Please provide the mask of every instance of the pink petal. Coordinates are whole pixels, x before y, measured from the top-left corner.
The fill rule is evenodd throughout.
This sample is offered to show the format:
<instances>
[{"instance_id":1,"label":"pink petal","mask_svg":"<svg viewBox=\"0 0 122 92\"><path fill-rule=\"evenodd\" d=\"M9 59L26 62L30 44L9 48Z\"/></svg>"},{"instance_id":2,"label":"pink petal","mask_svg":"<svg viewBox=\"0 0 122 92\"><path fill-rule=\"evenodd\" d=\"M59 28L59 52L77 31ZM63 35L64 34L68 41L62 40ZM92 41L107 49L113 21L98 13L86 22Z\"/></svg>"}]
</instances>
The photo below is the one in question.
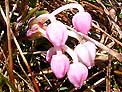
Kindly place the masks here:
<instances>
[{"instance_id":1,"label":"pink petal","mask_svg":"<svg viewBox=\"0 0 122 92\"><path fill-rule=\"evenodd\" d=\"M32 35L32 31L29 29L26 34L27 38L28 37Z\"/></svg>"},{"instance_id":2,"label":"pink petal","mask_svg":"<svg viewBox=\"0 0 122 92\"><path fill-rule=\"evenodd\" d=\"M83 84L83 83L86 79L88 75L88 70L86 66L79 62L71 64L70 63L70 67L69 70L67 74L69 80L76 88L80 88Z\"/></svg>"},{"instance_id":3,"label":"pink petal","mask_svg":"<svg viewBox=\"0 0 122 92\"><path fill-rule=\"evenodd\" d=\"M84 44L87 48L90 55L92 62L91 60L91 65L94 66L94 62L96 55L96 48L95 44L89 41L85 42Z\"/></svg>"},{"instance_id":4,"label":"pink petal","mask_svg":"<svg viewBox=\"0 0 122 92\"><path fill-rule=\"evenodd\" d=\"M48 61L50 63L53 55L56 55L56 49L53 47L51 47L47 52L46 57L46 61Z\"/></svg>"},{"instance_id":5,"label":"pink petal","mask_svg":"<svg viewBox=\"0 0 122 92\"><path fill-rule=\"evenodd\" d=\"M78 55L79 61L80 61L88 67L91 67L91 58L89 54L88 50L84 44L79 44L75 47L74 52Z\"/></svg>"},{"instance_id":6,"label":"pink petal","mask_svg":"<svg viewBox=\"0 0 122 92\"><path fill-rule=\"evenodd\" d=\"M73 16L72 22L74 27L77 31L87 35L91 27L92 19L91 15L87 12L80 12L76 14Z\"/></svg>"},{"instance_id":7,"label":"pink petal","mask_svg":"<svg viewBox=\"0 0 122 92\"><path fill-rule=\"evenodd\" d=\"M55 47L59 48L65 45L65 43L68 37L67 30L67 29L64 25L64 24L58 21L55 22L50 24L49 24L46 30L46 33L49 40L54 46Z\"/></svg>"},{"instance_id":8,"label":"pink petal","mask_svg":"<svg viewBox=\"0 0 122 92\"><path fill-rule=\"evenodd\" d=\"M69 60L65 55L62 54L58 55L60 54L57 55L53 55L52 57L51 64L51 68L53 72L58 79L61 78L63 78L67 72L69 68L70 63Z\"/></svg>"},{"instance_id":9,"label":"pink petal","mask_svg":"<svg viewBox=\"0 0 122 92\"><path fill-rule=\"evenodd\" d=\"M28 38L33 39L31 40L38 38L42 36L42 33L39 31L44 29L40 28L41 27L37 24L35 24L31 27L32 28L28 30L26 34Z\"/></svg>"}]
</instances>

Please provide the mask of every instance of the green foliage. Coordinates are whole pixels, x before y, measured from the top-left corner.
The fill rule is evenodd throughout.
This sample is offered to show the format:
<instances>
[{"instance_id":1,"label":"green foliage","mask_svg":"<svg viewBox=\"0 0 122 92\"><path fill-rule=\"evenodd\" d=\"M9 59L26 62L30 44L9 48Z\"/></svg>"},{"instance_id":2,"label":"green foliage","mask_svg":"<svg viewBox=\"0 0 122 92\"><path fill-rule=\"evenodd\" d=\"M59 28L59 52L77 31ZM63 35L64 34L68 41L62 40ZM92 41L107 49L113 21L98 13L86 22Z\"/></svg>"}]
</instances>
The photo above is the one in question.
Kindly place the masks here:
<instances>
[{"instance_id":1,"label":"green foliage","mask_svg":"<svg viewBox=\"0 0 122 92\"><path fill-rule=\"evenodd\" d=\"M118 15L120 19L121 17L122 19L122 13L121 13Z\"/></svg>"},{"instance_id":2,"label":"green foliage","mask_svg":"<svg viewBox=\"0 0 122 92\"><path fill-rule=\"evenodd\" d=\"M65 90L69 89L66 87L62 87L61 86L60 91L64 91L65 92Z\"/></svg>"},{"instance_id":3,"label":"green foliage","mask_svg":"<svg viewBox=\"0 0 122 92\"><path fill-rule=\"evenodd\" d=\"M30 7L34 8L36 4L37 0L29 0L29 3Z\"/></svg>"},{"instance_id":4,"label":"green foliage","mask_svg":"<svg viewBox=\"0 0 122 92\"><path fill-rule=\"evenodd\" d=\"M48 13L48 11L46 10L40 10L42 11L38 11L34 14L38 17L40 15Z\"/></svg>"},{"instance_id":5,"label":"green foliage","mask_svg":"<svg viewBox=\"0 0 122 92\"><path fill-rule=\"evenodd\" d=\"M80 0L77 0L78 3L80 3Z\"/></svg>"},{"instance_id":6,"label":"green foliage","mask_svg":"<svg viewBox=\"0 0 122 92\"><path fill-rule=\"evenodd\" d=\"M95 0L87 0L90 2L95 3L97 1Z\"/></svg>"},{"instance_id":7,"label":"green foliage","mask_svg":"<svg viewBox=\"0 0 122 92\"><path fill-rule=\"evenodd\" d=\"M2 87L5 83L6 84L13 90L15 90L16 89L14 85L10 83L11 82L0 73L0 92L2 92Z\"/></svg>"}]
</instances>

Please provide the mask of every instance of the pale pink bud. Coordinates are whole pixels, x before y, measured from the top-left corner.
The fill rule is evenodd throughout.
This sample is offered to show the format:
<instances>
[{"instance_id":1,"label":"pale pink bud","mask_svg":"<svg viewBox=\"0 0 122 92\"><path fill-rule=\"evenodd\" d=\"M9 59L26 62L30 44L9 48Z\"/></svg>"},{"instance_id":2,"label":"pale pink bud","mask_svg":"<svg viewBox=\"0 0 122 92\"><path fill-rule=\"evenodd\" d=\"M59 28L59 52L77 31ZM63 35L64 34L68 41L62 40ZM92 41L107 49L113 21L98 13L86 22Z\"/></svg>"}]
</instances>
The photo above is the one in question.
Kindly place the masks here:
<instances>
[{"instance_id":1,"label":"pale pink bud","mask_svg":"<svg viewBox=\"0 0 122 92\"><path fill-rule=\"evenodd\" d=\"M81 61L82 63L85 64L88 68L91 68L92 66L94 66L94 58L95 56L94 56L96 52L94 50L96 49L93 47L93 44L92 47L90 49L85 45L85 43L84 44L78 44L75 48L74 51L75 51L75 53L78 55L79 61ZM90 44L87 43L87 45L89 45L90 48ZM93 53L91 54L91 53ZM89 50L90 50L90 51ZM93 51L93 52L92 52ZM93 56L92 56L93 55Z\"/></svg>"},{"instance_id":2,"label":"pale pink bud","mask_svg":"<svg viewBox=\"0 0 122 92\"><path fill-rule=\"evenodd\" d=\"M74 27L77 31L87 35L91 27L92 19L91 15L87 12L79 12L73 16L72 22Z\"/></svg>"},{"instance_id":3,"label":"pale pink bud","mask_svg":"<svg viewBox=\"0 0 122 92\"><path fill-rule=\"evenodd\" d=\"M67 29L64 24L58 21L54 22L48 25L48 26L46 30L47 37L49 40L54 46L54 47L59 48L60 48L65 45L65 43L68 37L67 30Z\"/></svg>"},{"instance_id":4,"label":"pale pink bud","mask_svg":"<svg viewBox=\"0 0 122 92\"><path fill-rule=\"evenodd\" d=\"M47 52L46 57L46 61L48 61L50 63L53 55L56 55L56 49L53 47L51 47Z\"/></svg>"},{"instance_id":5,"label":"pale pink bud","mask_svg":"<svg viewBox=\"0 0 122 92\"><path fill-rule=\"evenodd\" d=\"M89 54L91 58L91 66L94 66L94 62L96 55L96 48L95 44L90 41L88 41L83 44L87 47Z\"/></svg>"},{"instance_id":6,"label":"pale pink bud","mask_svg":"<svg viewBox=\"0 0 122 92\"><path fill-rule=\"evenodd\" d=\"M26 35L27 35L28 38L33 40L34 39L38 38L42 36L42 33L40 33L44 31L38 24L34 24L31 28L31 29L28 30Z\"/></svg>"},{"instance_id":7,"label":"pale pink bud","mask_svg":"<svg viewBox=\"0 0 122 92\"><path fill-rule=\"evenodd\" d=\"M53 55L52 57L51 64L51 68L53 72L58 79L61 78L63 78L67 72L69 68L70 63L68 58L63 54L56 54L58 55Z\"/></svg>"},{"instance_id":8,"label":"pale pink bud","mask_svg":"<svg viewBox=\"0 0 122 92\"><path fill-rule=\"evenodd\" d=\"M76 88L80 88L83 84L84 82L87 78L88 74L88 70L86 66L79 62L75 63L70 64L70 66L69 70L67 74L69 80Z\"/></svg>"}]
</instances>

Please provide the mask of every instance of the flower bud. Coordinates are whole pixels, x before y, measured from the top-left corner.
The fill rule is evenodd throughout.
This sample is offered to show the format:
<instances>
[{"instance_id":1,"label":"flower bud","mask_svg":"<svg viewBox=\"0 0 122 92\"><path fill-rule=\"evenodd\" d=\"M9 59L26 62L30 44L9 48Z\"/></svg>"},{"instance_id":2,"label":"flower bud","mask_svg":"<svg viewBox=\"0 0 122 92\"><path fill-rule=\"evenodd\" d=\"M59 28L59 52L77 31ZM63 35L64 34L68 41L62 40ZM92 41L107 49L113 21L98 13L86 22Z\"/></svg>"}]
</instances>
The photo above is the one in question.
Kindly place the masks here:
<instances>
[{"instance_id":1,"label":"flower bud","mask_svg":"<svg viewBox=\"0 0 122 92\"><path fill-rule=\"evenodd\" d=\"M51 64L51 68L53 72L58 79L63 78L67 72L69 68L70 63L68 58L63 54L56 54L58 55L53 55L52 57Z\"/></svg>"},{"instance_id":2,"label":"flower bud","mask_svg":"<svg viewBox=\"0 0 122 92\"><path fill-rule=\"evenodd\" d=\"M79 12L73 16L72 22L74 27L77 31L87 35L91 27L92 19L91 15L87 12Z\"/></svg>"},{"instance_id":3,"label":"flower bud","mask_svg":"<svg viewBox=\"0 0 122 92\"><path fill-rule=\"evenodd\" d=\"M75 48L74 50L78 57L79 61L86 65L87 67L91 67L92 66L91 63L91 58L89 54L88 50L84 44L78 44Z\"/></svg>"},{"instance_id":4,"label":"flower bud","mask_svg":"<svg viewBox=\"0 0 122 92\"><path fill-rule=\"evenodd\" d=\"M67 74L69 80L76 88L80 88L83 84L83 83L86 79L88 75L88 70L86 66L79 62L75 63L70 64L70 66L69 70Z\"/></svg>"},{"instance_id":5,"label":"flower bud","mask_svg":"<svg viewBox=\"0 0 122 92\"><path fill-rule=\"evenodd\" d=\"M47 37L50 42L55 46L53 47L60 48L65 45L65 43L68 37L67 29L64 25L64 24L58 21L54 22L48 25L47 29L46 30Z\"/></svg>"},{"instance_id":6,"label":"flower bud","mask_svg":"<svg viewBox=\"0 0 122 92\"><path fill-rule=\"evenodd\" d=\"M50 63L53 55L56 55L56 49L53 47L51 47L47 52L46 57L46 61L48 61Z\"/></svg>"},{"instance_id":7,"label":"flower bud","mask_svg":"<svg viewBox=\"0 0 122 92\"><path fill-rule=\"evenodd\" d=\"M33 39L32 40L40 37L43 36L43 31L44 31L38 24L34 24L31 28L31 29L28 30L26 34L29 39Z\"/></svg>"},{"instance_id":8,"label":"flower bud","mask_svg":"<svg viewBox=\"0 0 122 92\"><path fill-rule=\"evenodd\" d=\"M96 55L96 48L95 44L90 41L88 41L83 44L87 47L89 54L91 58L91 66L94 66L94 62Z\"/></svg>"}]
</instances>

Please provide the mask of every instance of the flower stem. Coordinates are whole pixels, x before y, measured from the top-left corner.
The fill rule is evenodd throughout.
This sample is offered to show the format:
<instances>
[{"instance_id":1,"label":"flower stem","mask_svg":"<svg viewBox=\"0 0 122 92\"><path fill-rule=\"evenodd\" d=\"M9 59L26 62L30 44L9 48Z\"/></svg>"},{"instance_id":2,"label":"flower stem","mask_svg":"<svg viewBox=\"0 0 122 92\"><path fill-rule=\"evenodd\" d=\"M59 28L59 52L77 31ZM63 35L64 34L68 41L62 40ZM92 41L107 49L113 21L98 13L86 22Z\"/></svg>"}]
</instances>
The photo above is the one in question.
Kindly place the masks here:
<instances>
[{"instance_id":1,"label":"flower stem","mask_svg":"<svg viewBox=\"0 0 122 92\"><path fill-rule=\"evenodd\" d=\"M75 8L79 10L79 12L84 12L84 8L79 4L75 3L72 3L65 5L55 10L51 13L51 15L55 15L54 16L63 11L67 9Z\"/></svg>"},{"instance_id":2,"label":"flower stem","mask_svg":"<svg viewBox=\"0 0 122 92\"><path fill-rule=\"evenodd\" d=\"M51 22L55 22L56 20L55 15L56 15L61 12L67 9L75 8L79 10L79 12L84 12L84 8L79 4L75 3L72 3L65 5L61 7L60 7L52 12L53 13L47 14L43 14L34 19L34 22L35 24L41 21L44 22L48 20L49 18Z\"/></svg>"},{"instance_id":3,"label":"flower stem","mask_svg":"<svg viewBox=\"0 0 122 92\"><path fill-rule=\"evenodd\" d=\"M49 18L51 22L55 22L56 20L55 16L51 14L43 14L39 16L33 21L36 21L37 24L40 20L44 19L43 20L44 22L48 20Z\"/></svg>"}]
</instances>

